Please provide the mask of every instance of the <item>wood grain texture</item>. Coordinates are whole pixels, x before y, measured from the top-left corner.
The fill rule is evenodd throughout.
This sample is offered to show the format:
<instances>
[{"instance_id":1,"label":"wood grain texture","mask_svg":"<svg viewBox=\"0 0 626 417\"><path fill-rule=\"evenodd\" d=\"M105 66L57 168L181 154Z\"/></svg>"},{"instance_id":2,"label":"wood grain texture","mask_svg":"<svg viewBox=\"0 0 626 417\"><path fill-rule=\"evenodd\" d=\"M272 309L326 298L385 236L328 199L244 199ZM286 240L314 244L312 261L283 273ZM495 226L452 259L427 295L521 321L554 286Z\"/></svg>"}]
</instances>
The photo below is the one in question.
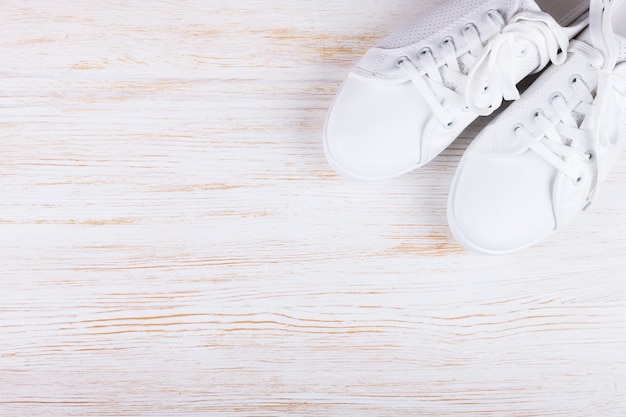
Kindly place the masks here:
<instances>
[{"instance_id":1,"label":"wood grain texture","mask_svg":"<svg viewBox=\"0 0 626 417\"><path fill-rule=\"evenodd\" d=\"M447 191L461 153L487 120L480 120L436 160L416 173L377 184L354 184L338 178L325 162L320 134L327 108L352 63L384 34L439 2L435 1L316 0L307 2L259 1L2 1L0 44L0 416L626 416L626 196L626 161L618 163L594 208L550 240L513 256L487 257L466 252L452 238L445 220Z\"/></svg>"}]
</instances>

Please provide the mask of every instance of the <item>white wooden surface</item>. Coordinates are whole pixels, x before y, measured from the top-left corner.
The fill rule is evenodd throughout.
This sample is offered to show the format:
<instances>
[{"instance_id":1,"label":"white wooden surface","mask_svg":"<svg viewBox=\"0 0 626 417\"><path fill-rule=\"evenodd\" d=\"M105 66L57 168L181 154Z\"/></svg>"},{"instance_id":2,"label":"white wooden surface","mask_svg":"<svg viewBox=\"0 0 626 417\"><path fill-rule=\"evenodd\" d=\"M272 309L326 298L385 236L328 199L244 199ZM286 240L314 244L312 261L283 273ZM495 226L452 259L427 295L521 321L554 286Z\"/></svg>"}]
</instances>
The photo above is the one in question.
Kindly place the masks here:
<instances>
[{"instance_id":1,"label":"white wooden surface","mask_svg":"<svg viewBox=\"0 0 626 417\"><path fill-rule=\"evenodd\" d=\"M351 64L380 37L438 2L434 0L189 1L135 1L3 0L0 23L0 416L626 416L626 193L626 160L618 164L595 207L551 240L513 256L489 257L468 253L456 244L445 223L447 189L462 151L485 121L477 122L450 149L421 171L381 184L356 184L339 179L327 166L320 143L326 109Z\"/></svg>"}]
</instances>

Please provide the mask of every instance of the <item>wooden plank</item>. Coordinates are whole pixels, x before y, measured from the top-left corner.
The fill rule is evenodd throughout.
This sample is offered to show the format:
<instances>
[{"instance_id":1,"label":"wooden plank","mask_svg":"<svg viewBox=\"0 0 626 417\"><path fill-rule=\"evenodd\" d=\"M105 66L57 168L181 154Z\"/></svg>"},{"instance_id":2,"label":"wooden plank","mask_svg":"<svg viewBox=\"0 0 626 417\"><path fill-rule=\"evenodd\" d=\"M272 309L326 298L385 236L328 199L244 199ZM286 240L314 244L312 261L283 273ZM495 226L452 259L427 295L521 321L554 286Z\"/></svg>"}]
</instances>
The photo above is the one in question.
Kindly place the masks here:
<instances>
[{"instance_id":1,"label":"wooden plank","mask_svg":"<svg viewBox=\"0 0 626 417\"><path fill-rule=\"evenodd\" d=\"M487 257L465 252L451 236L444 217L448 188L461 153L487 120L475 122L448 150L421 171L383 183L355 184L338 178L325 162L320 135L327 108L351 64L383 35L439 1L220 1L80 2L52 1L4 2L0 40L0 294L0 416L266 416L270 415L313 416L623 416L626 412L626 317L624 160L617 165L594 208L550 240L513 256Z\"/></svg>"}]
</instances>

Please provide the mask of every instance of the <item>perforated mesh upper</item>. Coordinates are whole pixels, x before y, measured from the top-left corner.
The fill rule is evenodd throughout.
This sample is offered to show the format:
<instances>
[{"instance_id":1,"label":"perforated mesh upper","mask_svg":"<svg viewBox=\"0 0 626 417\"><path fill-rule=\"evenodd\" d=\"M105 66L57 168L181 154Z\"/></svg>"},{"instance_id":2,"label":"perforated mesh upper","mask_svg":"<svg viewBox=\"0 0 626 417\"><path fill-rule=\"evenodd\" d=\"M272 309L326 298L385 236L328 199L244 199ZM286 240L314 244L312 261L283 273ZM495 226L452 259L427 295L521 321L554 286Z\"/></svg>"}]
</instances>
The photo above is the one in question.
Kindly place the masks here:
<instances>
[{"instance_id":1,"label":"perforated mesh upper","mask_svg":"<svg viewBox=\"0 0 626 417\"><path fill-rule=\"evenodd\" d=\"M618 38L618 42L617 59L618 62L626 61L626 39L622 38Z\"/></svg>"},{"instance_id":2,"label":"perforated mesh upper","mask_svg":"<svg viewBox=\"0 0 626 417\"><path fill-rule=\"evenodd\" d=\"M391 49L413 44L427 37L477 9L485 7L489 0L448 0L439 6L420 16L405 27L393 33L379 42L378 48Z\"/></svg>"}]
</instances>

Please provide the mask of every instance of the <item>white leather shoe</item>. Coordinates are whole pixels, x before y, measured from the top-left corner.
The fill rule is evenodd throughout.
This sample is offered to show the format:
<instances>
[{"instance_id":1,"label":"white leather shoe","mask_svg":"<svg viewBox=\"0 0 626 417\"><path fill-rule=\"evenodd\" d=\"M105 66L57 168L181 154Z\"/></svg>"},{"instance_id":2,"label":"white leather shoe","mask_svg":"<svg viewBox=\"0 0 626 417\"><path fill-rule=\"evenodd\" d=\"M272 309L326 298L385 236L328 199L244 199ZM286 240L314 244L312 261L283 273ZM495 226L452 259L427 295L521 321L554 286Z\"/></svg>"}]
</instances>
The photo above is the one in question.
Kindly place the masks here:
<instances>
[{"instance_id":1,"label":"white leather shoe","mask_svg":"<svg viewBox=\"0 0 626 417\"><path fill-rule=\"evenodd\" d=\"M589 0L503 0L457 0L446 2L438 8L421 16L409 26L385 38L374 48L369 50L348 76L330 108L324 132L324 147L328 162L343 177L360 180L379 180L401 175L427 163L445 148L479 115L488 115L501 105L503 99L510 100L519 98L515 84L531 73L539 71L550 62L561 63L565 55L569 40L587 25L583 15L588 9Z\"/></svg>"},{"instance_id":2,"label":"white leather shoe","mask_svg":"<svg viewBox=\"0 0 626 417\"><path fill-rule=\"evenodd\" d=\"M591 0L589 28L570 44L568 59L562 65L548 68L524 93L521 99L509 106L478 135L463 156L453 181L448 203L448 219L453 234L466 248L489 254L508 253L527 247L543 239L568 222L593 201L601 184L626 144L626 1Z\"/></svg>"}]
</instances>

